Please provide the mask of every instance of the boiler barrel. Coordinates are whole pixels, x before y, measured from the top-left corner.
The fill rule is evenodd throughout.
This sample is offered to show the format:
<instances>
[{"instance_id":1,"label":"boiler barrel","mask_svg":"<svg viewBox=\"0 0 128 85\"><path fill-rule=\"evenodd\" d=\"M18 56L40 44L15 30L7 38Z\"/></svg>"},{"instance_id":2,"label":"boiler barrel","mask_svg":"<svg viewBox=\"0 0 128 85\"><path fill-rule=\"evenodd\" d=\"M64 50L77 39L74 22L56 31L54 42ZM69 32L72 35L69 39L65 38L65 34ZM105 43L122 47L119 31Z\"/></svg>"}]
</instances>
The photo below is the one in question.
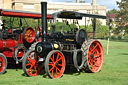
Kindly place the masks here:
<instances>
[{"instance_id":1,"label":"boiler barrel","mask_svg":"<svg viewBox=\"0 0 128 85\"><path fill-rule=\"evenodd\" d=\"M8 39L6 40L0 40L0 49L3 48L16 47L18 46L18 42L15 40Z\"/></svg>"}]
</instances>

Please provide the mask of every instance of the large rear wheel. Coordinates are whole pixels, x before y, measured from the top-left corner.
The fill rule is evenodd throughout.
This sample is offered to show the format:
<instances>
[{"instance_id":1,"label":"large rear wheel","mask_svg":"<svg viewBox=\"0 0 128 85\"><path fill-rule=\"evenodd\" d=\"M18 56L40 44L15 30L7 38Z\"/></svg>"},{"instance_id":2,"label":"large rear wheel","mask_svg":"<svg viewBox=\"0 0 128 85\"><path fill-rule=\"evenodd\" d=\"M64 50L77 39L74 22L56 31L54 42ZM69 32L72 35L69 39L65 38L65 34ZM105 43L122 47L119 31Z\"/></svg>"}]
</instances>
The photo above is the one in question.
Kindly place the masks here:
<instances>
[{"instance_id":1,"label":"large rear wheel","mask_svg":"<svg viewBox=\"0 0 128 85\"><path fill-rule=\"evenodd\" d=\"M7 59L1 52L0 55L0 74L3 74L5 71L7 67Z\"/></svg>"},{"instance_id":2,"label":"large rear wheel","mask_svg":"<svg viewBox=\"0 0 128 85\"><path fill-rule=\"evenodd\" d=\"M58 50L54 50L50 52L49 53L46 58L45 65L45 70L49 77L52 78L60 78L63 74L64 73L66 64L64 55L59 51Z\"/></svg>"},{"instance_id":3,"label":"large rear wheel","mask_svg":"<svg viewBox=\"0 0 128 85\"><path fill-rule=\"evenodd\" d=\"M36 55L35 49L31 49L28 51L27 52L23 60L22 64L23 70L27 76L37 76L40 72L42 68L42 62L39 62L40 57Z\"/></svg>"},{"instance_id":4,"label":"large rear wheel","mask_svg":"<svg viewBox=\"0 0 128 85\"><path fill-rule=\"evenodd\" d=\"M82 50L83 51L85 59L85 65L84 63L85 69L85 71L90 72L94 72L92 73L99 72L100 71L103 65L104 59L104 53L103 48L101 44L98 40L90 40L87 42L86 40L82 45L81 51Z\"/></svg>"}]
</instances>

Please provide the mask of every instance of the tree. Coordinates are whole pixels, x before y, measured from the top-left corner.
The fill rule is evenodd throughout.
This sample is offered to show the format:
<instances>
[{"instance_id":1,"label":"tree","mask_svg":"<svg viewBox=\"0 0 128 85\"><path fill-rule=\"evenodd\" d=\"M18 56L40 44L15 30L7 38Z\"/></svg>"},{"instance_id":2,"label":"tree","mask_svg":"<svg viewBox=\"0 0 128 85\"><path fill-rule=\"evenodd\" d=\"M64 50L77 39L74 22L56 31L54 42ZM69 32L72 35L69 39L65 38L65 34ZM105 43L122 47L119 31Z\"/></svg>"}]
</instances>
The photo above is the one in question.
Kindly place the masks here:
<instances>
[{"instance_id":1,"label":"tree","mask_svg":"<svg viewBox=\"0 0 128 85\"><path fill-rule=\"evenodd\" d=\"M24 29L28 27L34 27L32 28L38 27L38 21L35 19L30 18L26 18L12 17L6 17L2 16L2 22L4 19L5 23L4 22L6 29L6 30L11 28L12 29ZM40 27L41 23L41 21L39 24Z\"/></svg>"},{"instance_id":2,"label":"tree","mask_svg":"<svg viewBox=\"0 0 128 85\"><path fill-rule=\"evenodd\" d=\"M118 2L117 0L117 4L119 9L118 13L117 18L120 19L117 23L118 27L118 30L121 31L125 30L125 33L128 33L128 0L121 0L121 2Z\"/></svg>"},{"instance_id":3,"label":"tree","mask_svg":"<svg viewBox=\"0 0 128 85\"><path fill-rule=\"evenodd\" d=\"M118 10L114 9L107 11L107 14L117 14L118 12Z\"/></svg>"}]
</instances>

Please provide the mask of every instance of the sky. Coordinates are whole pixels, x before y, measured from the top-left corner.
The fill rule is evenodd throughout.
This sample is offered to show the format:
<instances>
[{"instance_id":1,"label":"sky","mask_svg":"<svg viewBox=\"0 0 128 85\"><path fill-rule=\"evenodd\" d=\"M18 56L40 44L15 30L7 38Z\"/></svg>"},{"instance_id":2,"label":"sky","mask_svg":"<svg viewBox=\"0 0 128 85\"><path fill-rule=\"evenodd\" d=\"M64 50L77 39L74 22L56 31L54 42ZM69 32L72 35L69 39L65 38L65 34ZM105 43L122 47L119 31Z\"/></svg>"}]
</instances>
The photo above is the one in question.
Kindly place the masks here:
<instances>
[{"instance_id":1,"label":"sky","mask_svg":"<svg viewBox=\"0 0 128 85\"><path fill-rule=\"evenodd\" d=\"M120 1L119 2L122 0L96 0L99 2L96 4L101 5L106 5L107 6L107 10L113 9L115 9L113 8L118 9L118 6L116 5L116 1ZM49 0L47 1L57 2L61 2L70 1L75 2L77 0ZM92 3L92 0L80 0L82 1L86 1L86 3Z\"/></svg>"}]
</instances>

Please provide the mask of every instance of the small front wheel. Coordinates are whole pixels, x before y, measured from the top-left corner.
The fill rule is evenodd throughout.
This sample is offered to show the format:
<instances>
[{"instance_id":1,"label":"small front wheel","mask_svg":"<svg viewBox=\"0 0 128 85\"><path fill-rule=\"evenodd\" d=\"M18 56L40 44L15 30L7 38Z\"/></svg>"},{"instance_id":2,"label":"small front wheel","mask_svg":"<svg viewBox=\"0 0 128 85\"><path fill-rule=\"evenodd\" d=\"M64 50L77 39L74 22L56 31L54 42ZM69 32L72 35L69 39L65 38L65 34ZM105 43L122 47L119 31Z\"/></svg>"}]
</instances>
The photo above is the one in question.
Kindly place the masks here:
<instances>
[{"instance_id":1,"label":"small front wheel","mask_svg":"<svg viewBox=\"0 0 128 85\"><path fill-rule=\"evenodd\" d=\"M63 74L64 73L66 64L64 55L59 51L58 50L54 50L50 52L49 53L46 58L45 65L45 70L49 77L52 78L60 78Z\"/></svg>"},{"instance_id":2,"label":"small front wheel","mask_svg":"<svg viewBox=\"0 0 128 85\"><path fill-rule=\"evenodd\" d=\"M37 76L40 72L42 68L42 63L39 62L39 59L40 57L36 55L35 49L31 49L28 51L27 52L23 60L22 64L23 70L27 76Z\"/></svg>"}]
</instances>

